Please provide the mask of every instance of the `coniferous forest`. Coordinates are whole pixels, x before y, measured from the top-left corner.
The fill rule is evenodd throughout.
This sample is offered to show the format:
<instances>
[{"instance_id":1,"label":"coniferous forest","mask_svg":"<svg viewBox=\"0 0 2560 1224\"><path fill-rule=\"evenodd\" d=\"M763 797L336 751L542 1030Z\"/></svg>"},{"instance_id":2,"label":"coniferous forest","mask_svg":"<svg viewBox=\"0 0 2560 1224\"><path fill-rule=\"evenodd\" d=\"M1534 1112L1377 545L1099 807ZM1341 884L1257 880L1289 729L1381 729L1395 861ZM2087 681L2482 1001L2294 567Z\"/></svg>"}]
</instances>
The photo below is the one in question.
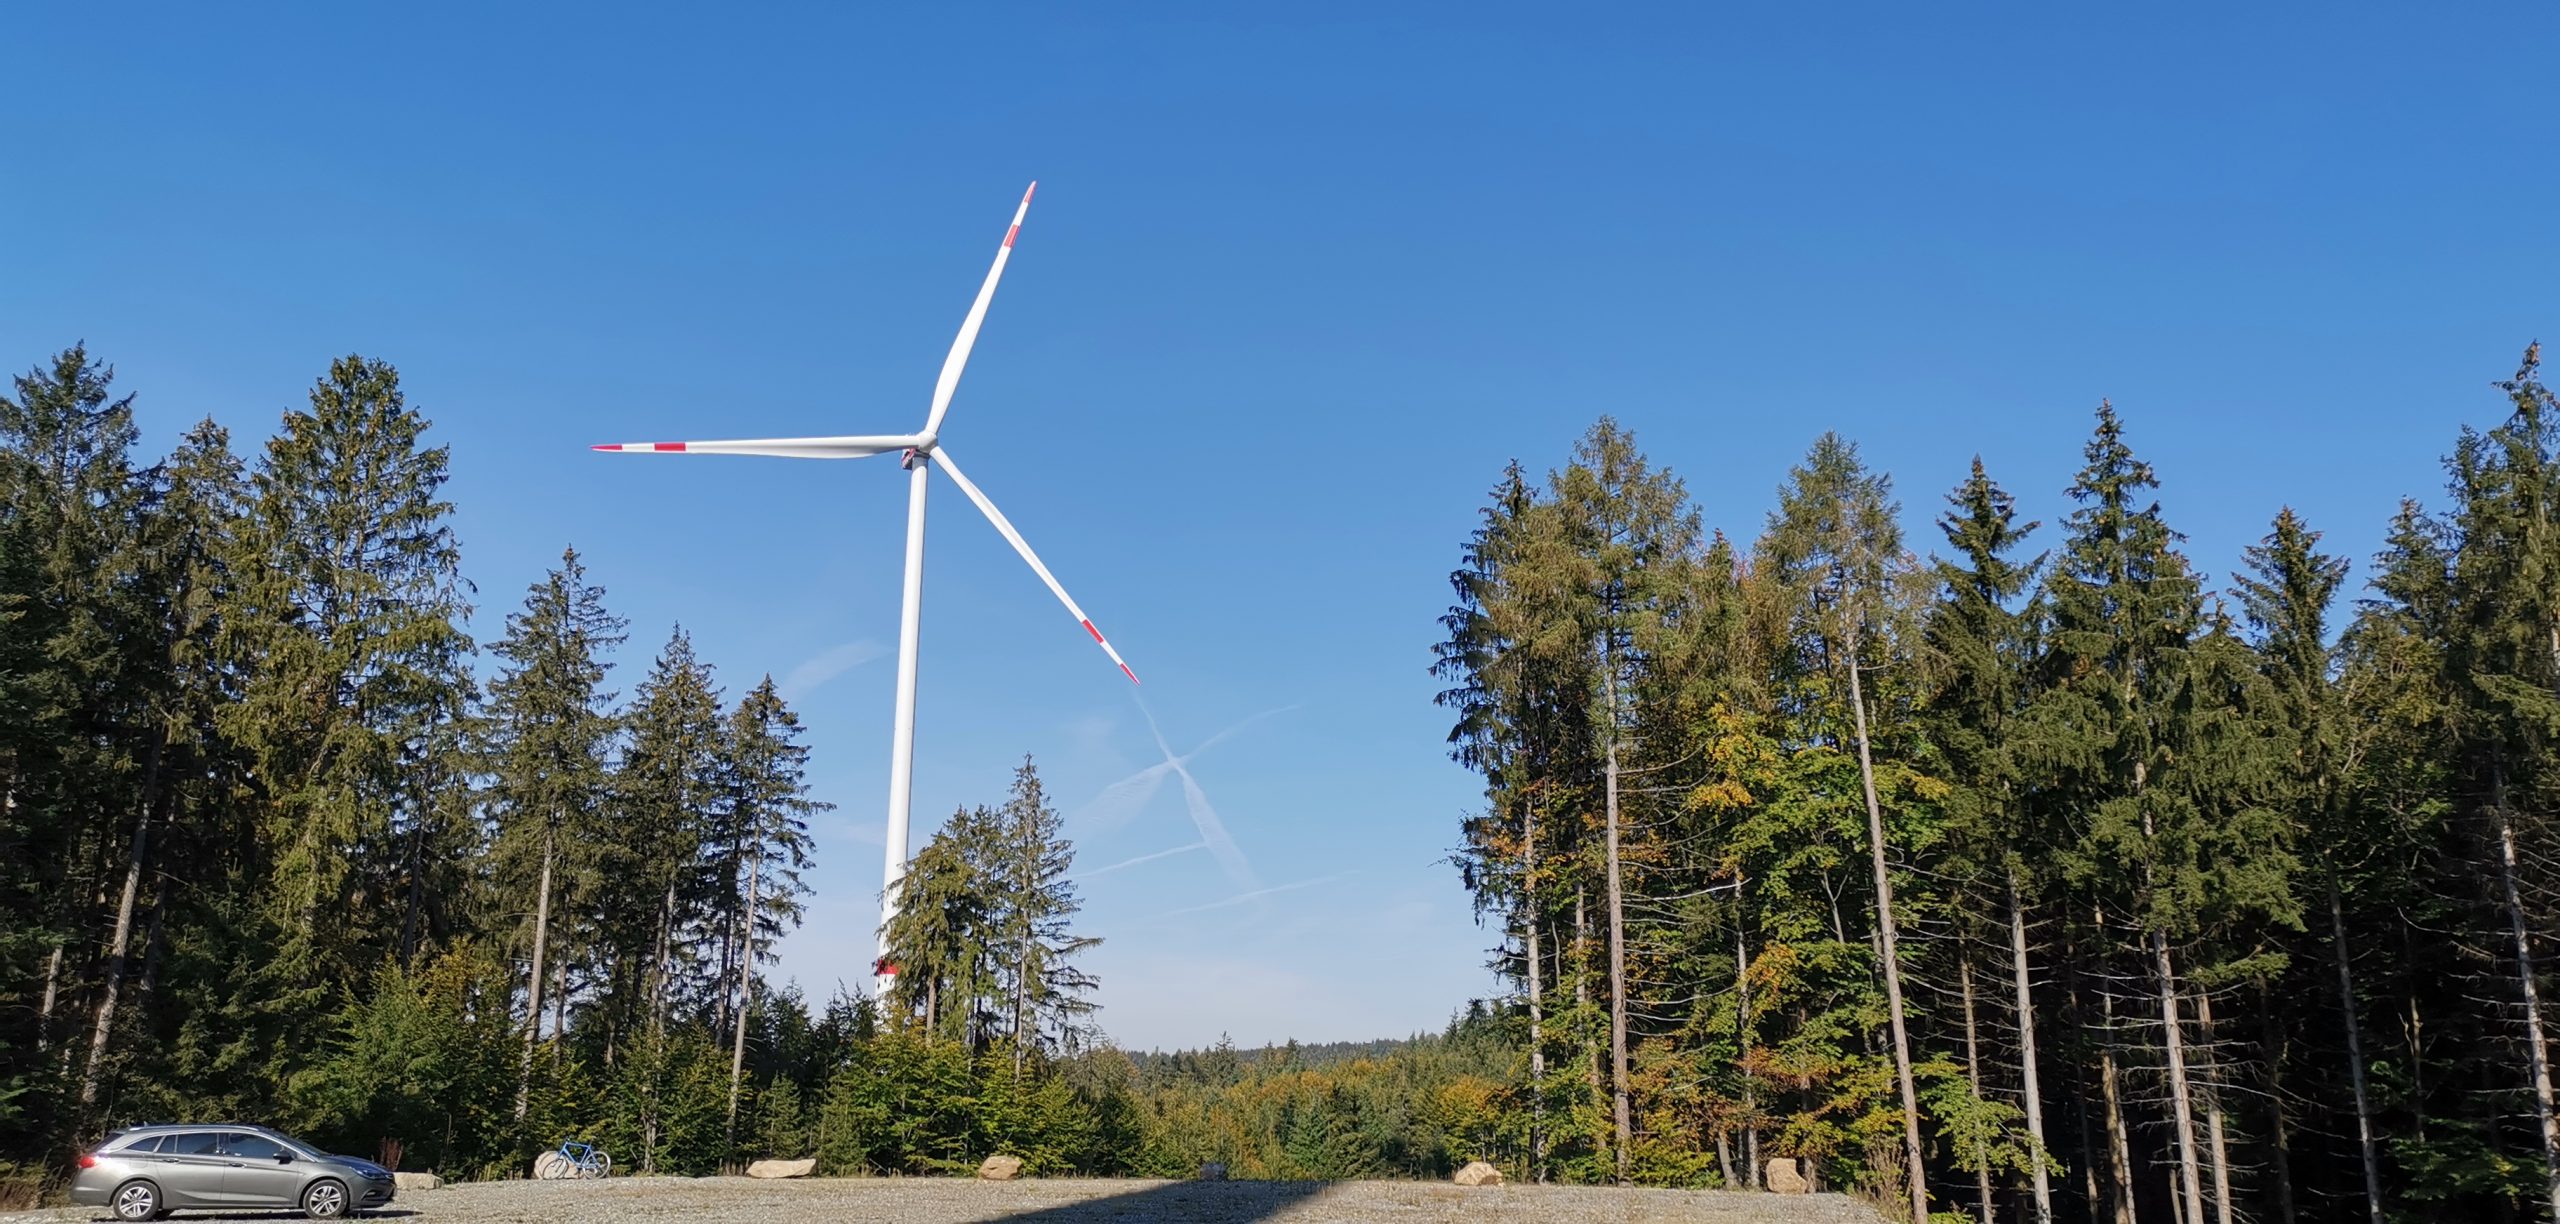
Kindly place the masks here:
<instances>
[{"instance_id":1,"label":"coniferous forest","mask_svg":"<svg viewBox=\"0 0 2560 1224\"><path fill-rule=\"evenodd\" d=\"M1489 1013L1353 1058L1226 1048L1135 1061L1101 1042L1061 820L1030 760L921 848L890 949L903 971L888 1007L845 991L818 1001L766 980L775 940L797 922L811 850L801 728L768 676L735 693L677 628L616 683L628 629L574 551L525 585L497 641L472 640L473 597L442 493L447 456L385 362L334 361L264 443L241 451L209 420L157 460L136 453L135 405L103 363L75 346L17 378L0 405L0 1207L24 1201L109 1127L149 1120L245 1120L281 1126L336 1149L453 1177L516 1176L563 1138L593 1139L630 1172L708 1174L760 1157L813 1157L834 1174L965 1172L993 1152L1021 1156L1030 1172L1187 1173L1213 1159L1253 1178L1445 1174L1491 1126L1511 1048Z\"/></svg>"},{"instance_id":2,"label":"coniferous forest","mask_svg":"<svg viewBox=\"0 0 2560 1224\"><path fill-rule=\"evenodd\" d=\"M1216 1160L1241 1177L1437 1176L1479 1157L1521 1179L1749 1188L1782 1155L1896 1210L2025 1221L2547 1219L2560 1209L2560 1149L2546 1033L2560 898L2560 410L2530 351L2449 450L2442 498L2398 505L2366 585L2289 509L2216 582L2160 510L2131 425L2101 404L2078 472L1960 474L1913 540L1893 483L1839 436L1818 438L1752 531L1705 524L1675 475L1604 418L1553 472L1504 471L1463 551L1436 658L1455 758L1485 780L1485 802L1452 836L1507 992L1457 1005L1446 1032L1374 1045L1124 1054L1104 1037L1063 821L1029 759L918 850L890 942L897 992L809 999L769 978L774 942L797 923L812 848L801 728L771 681L728 683L679 630L638 642L573 550L546 573L509 578L497 639L477 642L440 449L387 363L343 358L253 447L205 421L162 457L138 455L133 399L77 347L19 376L0 406L0 1159L32 1186L110 1125L164 1117L258 1119L407 1168L510 1177L563 1137L593 1138L632 1172L704 1174L762 1156L814 1156L829 1174L950 1173L1007 1152L1036 1172L1181 1175ZM2061 522L2022 520L2009 489L2068 490Z\"/></svg>"},{"instance_id":3,"label":"coniferous forest","mask_svg":"<svg viewBox=\"0 0 2560 1224\"><path fill-rule=\"evenodd\" d=\"M2262 540L2210 582L2158 505L2128 422L2101 404L2077 473L1967 473L1943 495L1928 539L1905 539L1893 484L1837 435L1816 440L1754 533L1704 525L1677 478L1606 419L1543 481L1516 465L1502 475L1466 548L1439 658L1456 757L1485 778L1488 803L1464 828L1463 874L1500 947L1527 1060L1507 1090L1505 1160L1534 1177L1741 1185L1770 1156L1812 1157L1826 1183L1863 1185L1879 1201L1992 1221L2551 1219L2560 1199L2547 1009L2560 895L2560 410L2531 351L2482 407L2490 425L2451 440L2444 499L2400 504L2363 590L2309 522L2275 505ZM2068 489L2073 508L2060 523L2023 522L2009 492L2021 479Z\"/></svg>"}]
</instances>

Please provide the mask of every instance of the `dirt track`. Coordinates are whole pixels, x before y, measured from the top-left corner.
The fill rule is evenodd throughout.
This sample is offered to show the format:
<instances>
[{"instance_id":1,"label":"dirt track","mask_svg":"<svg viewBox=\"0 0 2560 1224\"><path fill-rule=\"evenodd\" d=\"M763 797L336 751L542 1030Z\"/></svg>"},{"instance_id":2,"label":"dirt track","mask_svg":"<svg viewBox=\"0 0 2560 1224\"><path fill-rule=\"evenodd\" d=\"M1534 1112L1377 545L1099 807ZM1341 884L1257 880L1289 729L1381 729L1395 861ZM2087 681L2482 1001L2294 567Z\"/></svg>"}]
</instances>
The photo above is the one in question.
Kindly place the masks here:
<instances>
[{"instance_id":1,"label":"dirt track","mask_svg":"<svg viewBox=\"0 0 2560 1224\"><path fill-rule=\"evenodd\" d=\"M1656 1224L1878 1224L1864 1204L1836 1195L1797 1197L1722 1192L1519 1186L1472 1189L1412 1182L1306 1183L1035 1179L1001 1183L959 1179L825 1179L762 1182L745 1179L616 1178L603 1182L499 1182L403 1193L388 1216L428 1224L648 1224L728 1220L742 1224L994 1224L1147 1224L1196 1221L1207 1224ZM0 1217L0 1221L42 1221L48 1224L106 1218L101 1210L60 1209ZM183 1218L290 1219L280 1215L207 1216L189 1211Z\"/></svg>"}]
</instances>

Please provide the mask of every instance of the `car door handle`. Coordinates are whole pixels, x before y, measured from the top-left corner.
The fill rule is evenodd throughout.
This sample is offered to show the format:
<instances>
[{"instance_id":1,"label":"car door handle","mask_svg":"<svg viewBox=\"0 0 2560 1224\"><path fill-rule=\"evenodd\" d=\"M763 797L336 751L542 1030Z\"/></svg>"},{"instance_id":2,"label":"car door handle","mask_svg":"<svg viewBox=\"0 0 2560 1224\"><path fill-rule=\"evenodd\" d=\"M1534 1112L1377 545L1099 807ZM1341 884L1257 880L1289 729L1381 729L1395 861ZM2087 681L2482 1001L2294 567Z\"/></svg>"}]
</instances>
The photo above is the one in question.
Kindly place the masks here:
<instances>
[{"instance_id":1,"label":"car door handle","mask_svg":"<svg viewBox=\"0 0 2560 1224\"><path fill-rule=\"evenodd\" d=\"M224 1163L229 1167L246 1167L244 1162L238 1161L228 1161Z\"/></svg>"}]
</instances>

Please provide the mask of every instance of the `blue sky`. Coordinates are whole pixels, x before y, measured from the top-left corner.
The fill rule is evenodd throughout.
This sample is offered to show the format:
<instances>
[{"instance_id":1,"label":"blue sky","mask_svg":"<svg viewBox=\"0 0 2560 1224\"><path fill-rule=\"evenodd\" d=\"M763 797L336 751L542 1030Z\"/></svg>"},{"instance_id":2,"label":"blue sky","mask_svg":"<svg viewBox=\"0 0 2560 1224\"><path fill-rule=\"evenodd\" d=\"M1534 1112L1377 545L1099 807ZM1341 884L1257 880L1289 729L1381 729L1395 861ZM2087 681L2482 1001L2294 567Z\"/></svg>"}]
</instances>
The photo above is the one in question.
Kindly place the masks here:
<instances>
[{"instance_id":1,"label":"blue sky","mask_svg":"<svg viewBox=\"0 0 2560 1224\"><path fill-rule=\"evenodd\" d=\"M1286 5L1255 16L1195 6L650 7L646 5L13 9L0 218L0 359L20 370L79 338L118 367L156 447L208 412L251 448L337 354L390 359L445 444L484 636L569 543L633 624L617 681L627 691L677 620L736 693L770 670L806 715L823 820L810 921L783 959L815 995L862 974L876 905L903 491L894 463L594 456L592 441L911 430L939 363L1025 181L1043 186L943 437L1145 677L1144 705L946 481L931 509L916 813L923 827L956 805L999 799L1012 762L1034 753L1081 841L1085 886L1107 1030L1128 1045L1368 1037L1434 1027L1493 982L1448 853L1477 786L1446 760L1427 667L1459 542L1506 459L1550 467L1597 414L1615 413L1729 531L1754 532L1786 467L1822 429L1843 430L1897 478L1915 541L1976 452L2036 517L2056 521L2096 401L2115 398L2201 568L2219 577L2286 503L2361 560L2401 495L2434 496L2455 429L2499 413L2488 387L2555 318L2555 118L2548 7L2091 14L2030 7L1826 11ZM1186 764L1241 850L1251 881L1200 849L1178 777L1114 785L1162 762L1146 712L1178 754L1231 731Z\"/></svg>"}]
</instances>

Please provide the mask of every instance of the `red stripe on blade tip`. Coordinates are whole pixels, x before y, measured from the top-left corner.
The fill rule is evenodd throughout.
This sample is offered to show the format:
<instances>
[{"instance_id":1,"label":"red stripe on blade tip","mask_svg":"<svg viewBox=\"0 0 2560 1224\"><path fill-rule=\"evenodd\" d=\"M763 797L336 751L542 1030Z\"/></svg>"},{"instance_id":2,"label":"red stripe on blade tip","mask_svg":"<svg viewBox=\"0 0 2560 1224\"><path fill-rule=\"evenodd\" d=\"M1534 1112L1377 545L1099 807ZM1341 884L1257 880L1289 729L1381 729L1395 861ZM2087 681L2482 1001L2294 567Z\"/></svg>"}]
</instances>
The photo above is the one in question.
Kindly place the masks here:
<instances>
[{"instance_id":1,"label":"red stripe on blade tip","mask_svg":"<svg viewBox=\"0 0 2560 1224\"><path fill-rule=\"evenodd\" d=\"M687 448L687 444L683 442L660 442L651 444L651 449L658 452L684 452Z\"/></svg>"},{"instance_id":2,"label":"red stripe on blade tip","mask_svg":"<svg viewBox=\"0 0 2560 1224\"><path fill-rule=\"evenodd\" d=\"M1103 643L1104 638L1089 620L1081 620L1080 623L1088 632L1098 644Z\"/></svg>"},{"instance_id":3,"label":"red stripe on blade tip","mask_svg":"<svg viewBox=\"0 0 2560 1224\"><path fill-rule=\"evenodd\" d=\"M1123 671L1134 684L1143 684L1125 662L1119 664L1119 668Z\"/></svg>"},{"instance_id":4,"label":"red stripe on blade tip","mask_svg":"<svg viewBox=\"0 0 2560 1224\"><path fill-rule=\"evenodd\" d=\"M1007 234L1001 246L1008 249L1014 245L1019 229L1018 225L1010 226Z\"/></svg>"}]
</instances>

